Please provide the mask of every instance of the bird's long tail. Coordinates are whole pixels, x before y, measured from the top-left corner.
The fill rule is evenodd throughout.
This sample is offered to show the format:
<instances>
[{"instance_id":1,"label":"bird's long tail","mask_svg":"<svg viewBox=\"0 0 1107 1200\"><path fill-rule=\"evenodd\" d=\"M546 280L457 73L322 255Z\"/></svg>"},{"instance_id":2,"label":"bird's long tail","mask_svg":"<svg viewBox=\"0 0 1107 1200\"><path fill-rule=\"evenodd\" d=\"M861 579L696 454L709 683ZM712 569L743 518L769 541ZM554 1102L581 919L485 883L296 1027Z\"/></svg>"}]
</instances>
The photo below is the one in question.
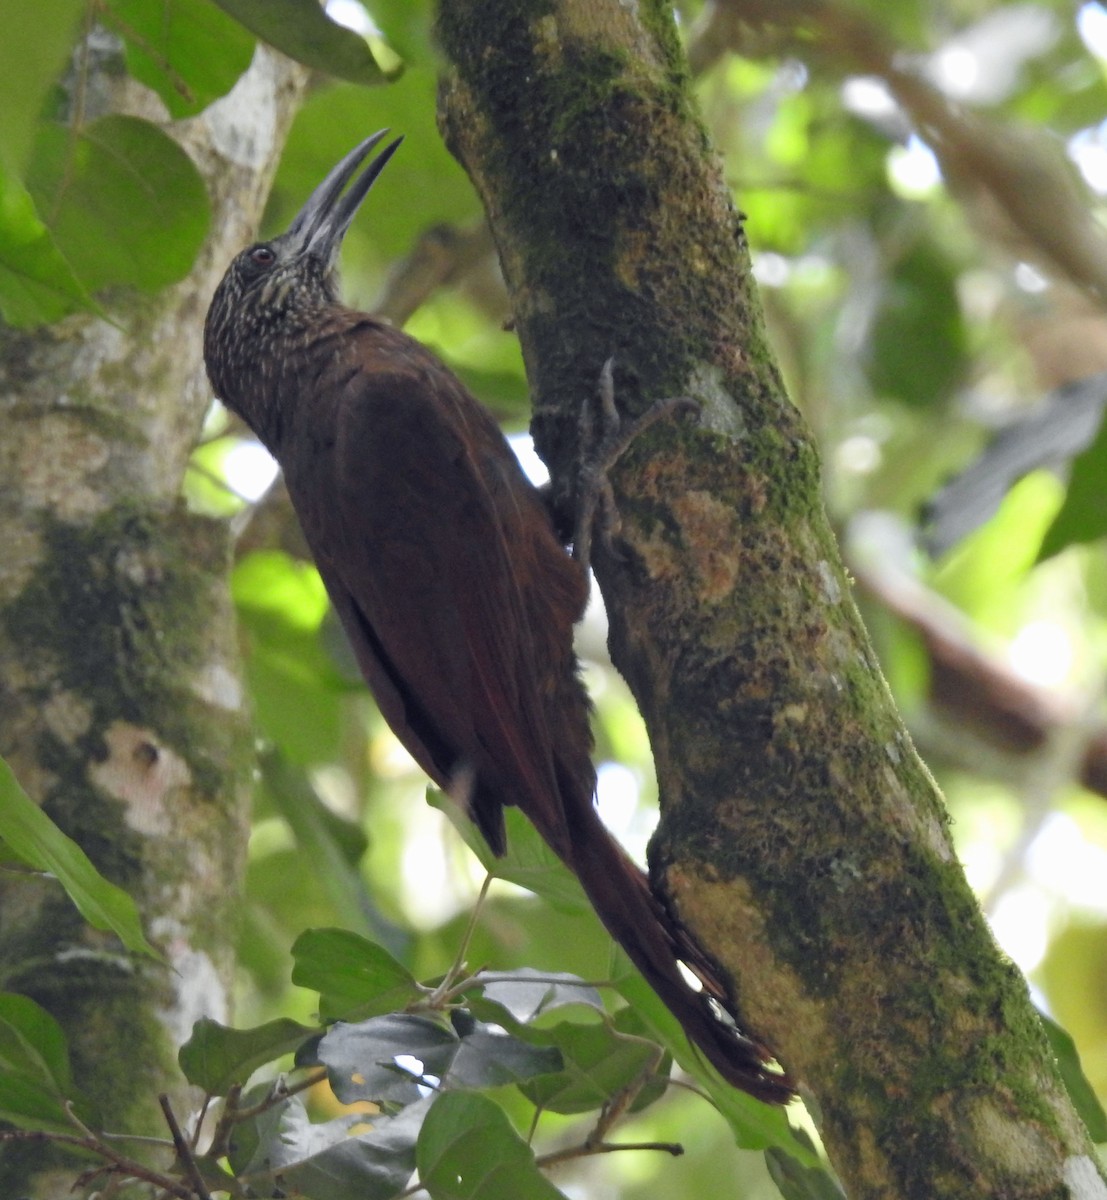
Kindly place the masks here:
<instances>
[{"instance_id":1,"label":"bird's long tail","mask_svg":"<svg viewBox=\"0 0 1107 1200\"><path fill-rule=\"evenodd\" d=\"M589 805L590 820L577 820L573 827L572 867L601 920L682 1026L686 1035L730 1084L768 1103L785 1103L794 1096L794 1086L788 1076L768 1067L772 1054L759 1043L741 1033L732 1020L732 1004L723 985L718 981L707 957L686 931L679 927L652 892L647 877L624 852ZM700 979L704 989L698 992L683 976L677 961L685 963Z\"/></svg>"}]
</instances>

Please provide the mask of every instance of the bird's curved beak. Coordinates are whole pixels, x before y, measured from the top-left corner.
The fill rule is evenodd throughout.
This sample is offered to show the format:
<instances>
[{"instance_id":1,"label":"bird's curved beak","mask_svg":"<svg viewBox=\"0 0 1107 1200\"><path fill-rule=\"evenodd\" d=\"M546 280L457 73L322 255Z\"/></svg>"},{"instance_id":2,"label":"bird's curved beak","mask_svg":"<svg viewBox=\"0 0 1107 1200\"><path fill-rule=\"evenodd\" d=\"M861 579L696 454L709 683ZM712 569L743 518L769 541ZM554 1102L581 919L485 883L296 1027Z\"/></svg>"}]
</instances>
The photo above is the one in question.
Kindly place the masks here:
<instances>
[{"instance_id":1,"label":"bird's curved beak","mask_svg":"<svg viewBox=\"0 0 1107 1200\"><path fill-rule=\"evenodd\" d=\"M382 151L343 196L343 190L370 153L390 131L385 128L368 137L341 160L312 193L284 235L298 253L311 252L324 261L328 270L334 265L343 239L361 203L404 138L398 137Z\"/></svg>"}]
</instances>

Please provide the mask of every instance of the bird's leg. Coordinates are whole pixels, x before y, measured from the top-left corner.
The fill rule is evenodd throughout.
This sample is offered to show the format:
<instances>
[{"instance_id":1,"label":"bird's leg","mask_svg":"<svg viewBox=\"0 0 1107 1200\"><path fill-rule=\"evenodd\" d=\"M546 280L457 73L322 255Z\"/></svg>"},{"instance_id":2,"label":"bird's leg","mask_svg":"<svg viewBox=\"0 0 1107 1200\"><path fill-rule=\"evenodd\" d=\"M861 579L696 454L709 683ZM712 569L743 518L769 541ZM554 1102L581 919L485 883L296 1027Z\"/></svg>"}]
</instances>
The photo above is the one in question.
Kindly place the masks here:
<instances>
[{"instance_id":1,"label":"bird's leg","mask_svg":"<svg viewBox=\"0 0 1107 1200\"><path fill-rule=\"evenodd\" d=\"M618 514L608 473L637 438L660 419L675 413L699 412L699 404L690 396L679 396L662 399L634 421L624 423L615 406L613 371L615 358L609 357L600 372L597 403L591 398L583 403L580 416L580 464L577 481L575 523L573 537L573 557L587 572L590 562L593 531L597 518L600 522L600 538L608 552L618 558L620 554L613 547L612 540L618 526Z\"/></svg>"}]
</instances>

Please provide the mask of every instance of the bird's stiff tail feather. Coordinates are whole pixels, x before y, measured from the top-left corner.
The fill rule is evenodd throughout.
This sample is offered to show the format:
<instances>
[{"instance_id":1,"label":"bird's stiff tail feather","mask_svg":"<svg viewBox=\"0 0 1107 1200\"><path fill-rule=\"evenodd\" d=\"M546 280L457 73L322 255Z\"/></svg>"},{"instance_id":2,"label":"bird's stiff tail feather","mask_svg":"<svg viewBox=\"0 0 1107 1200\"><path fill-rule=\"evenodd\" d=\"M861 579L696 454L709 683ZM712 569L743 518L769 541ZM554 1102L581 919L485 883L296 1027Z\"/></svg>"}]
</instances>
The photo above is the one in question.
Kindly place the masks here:
<instances>
[{"instance_id":1,"label":"bird's stiff tail feather","mask_svg":"<svg viewBox=\"0 0 1107 1200\"><path fill-rule=\"evenodd\" d=\"M602 922L679 1022L691 1042L730 1084L768 1103L785 1104L796 1094L788 1075L768 1067L773 1055L762 1045L745 1035L733 1023L732 1002L704 953L664 909L651 890L648 879L619 846L593 811L591 821L573 823L573 860L570 864ZM685 979L677 962L683 962L700 978L704 990L698 991Z\"/></svg>"}]
</instances>

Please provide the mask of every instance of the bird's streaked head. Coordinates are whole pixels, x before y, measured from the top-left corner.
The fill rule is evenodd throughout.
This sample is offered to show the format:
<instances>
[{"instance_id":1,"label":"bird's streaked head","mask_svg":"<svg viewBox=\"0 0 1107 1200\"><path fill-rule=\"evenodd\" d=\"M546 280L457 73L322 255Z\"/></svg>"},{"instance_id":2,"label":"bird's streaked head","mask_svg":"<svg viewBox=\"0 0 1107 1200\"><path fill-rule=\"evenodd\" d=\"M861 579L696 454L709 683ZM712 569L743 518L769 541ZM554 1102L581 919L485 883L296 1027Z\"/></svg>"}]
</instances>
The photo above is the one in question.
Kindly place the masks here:
<instances>
[{"instance_id":1,"label":"bird's streaked head","mask_svg":"<svg viewBox=\"0 0 1107 1200\"><path fill-rule=\"evenodd\" d=\"M369 154L388 133L385 128L367 138L340 161L312 193L285 233L271 240L250 245L235 257L215 292L205 323L204 350L209 377L217 396L255 425L248 392L262 383L272 367L279 366L278 357L294 351L310 333L311 325L323 309L338 300L335 268L342 241L362 201L403 139L392 141L345 190Z\"/></svg>"}]
</instances>

